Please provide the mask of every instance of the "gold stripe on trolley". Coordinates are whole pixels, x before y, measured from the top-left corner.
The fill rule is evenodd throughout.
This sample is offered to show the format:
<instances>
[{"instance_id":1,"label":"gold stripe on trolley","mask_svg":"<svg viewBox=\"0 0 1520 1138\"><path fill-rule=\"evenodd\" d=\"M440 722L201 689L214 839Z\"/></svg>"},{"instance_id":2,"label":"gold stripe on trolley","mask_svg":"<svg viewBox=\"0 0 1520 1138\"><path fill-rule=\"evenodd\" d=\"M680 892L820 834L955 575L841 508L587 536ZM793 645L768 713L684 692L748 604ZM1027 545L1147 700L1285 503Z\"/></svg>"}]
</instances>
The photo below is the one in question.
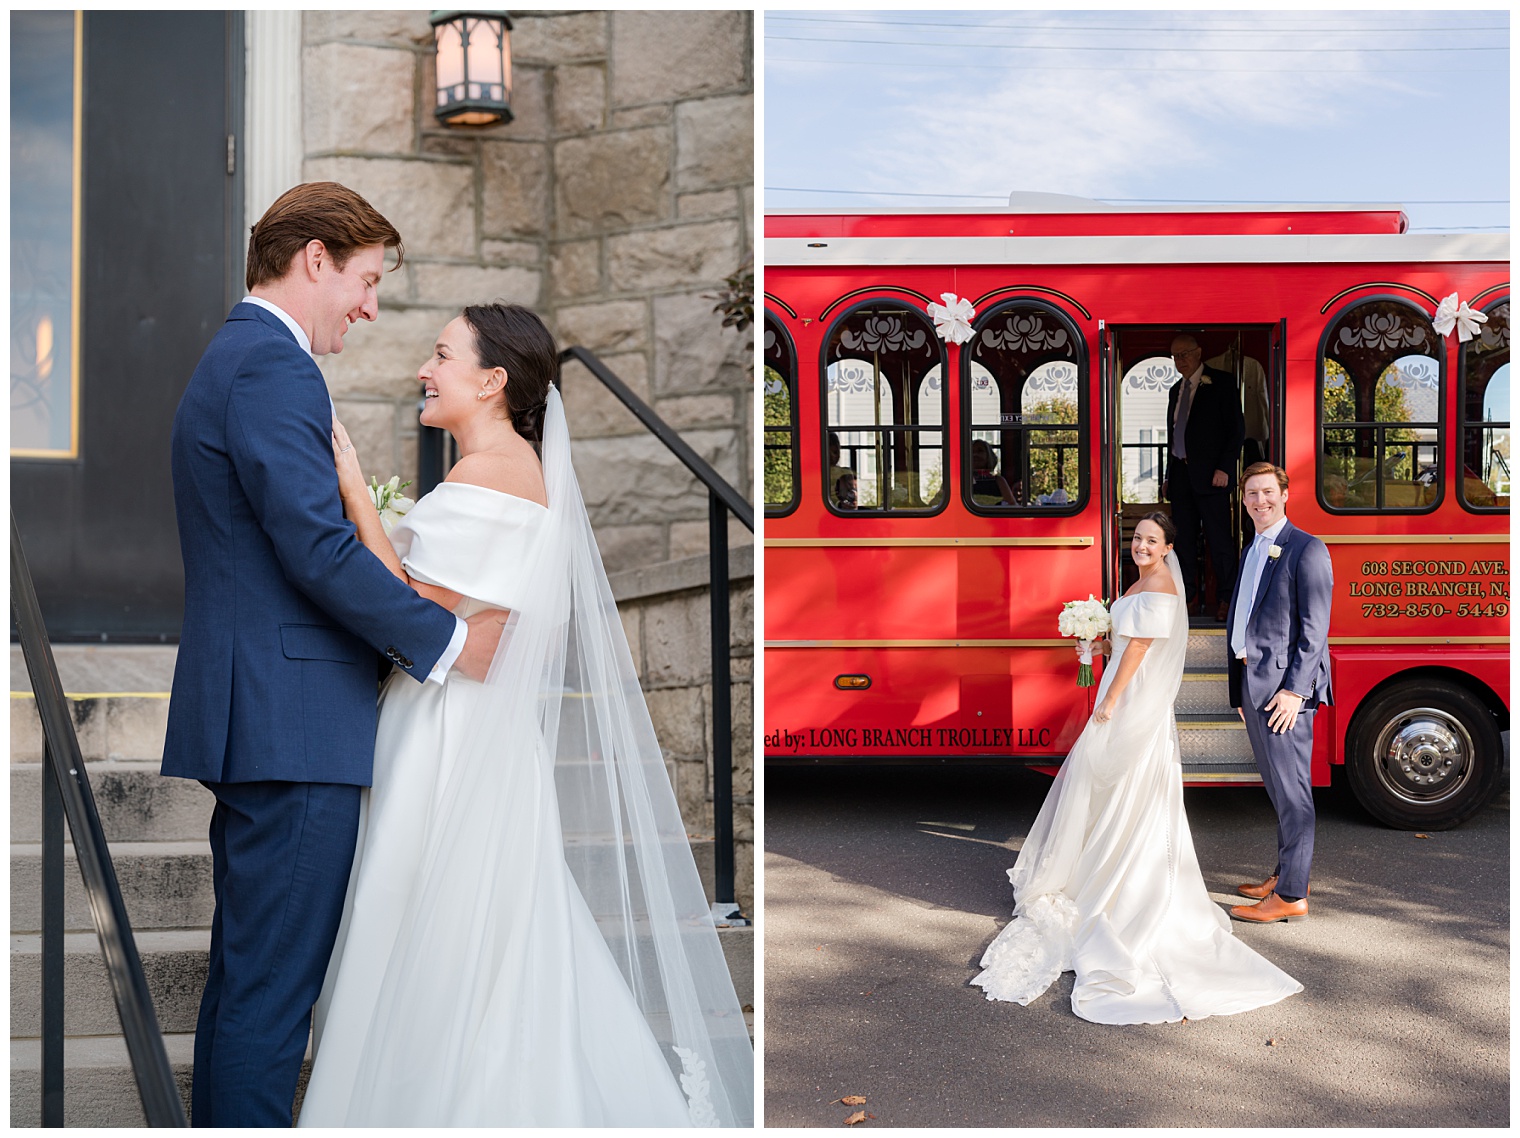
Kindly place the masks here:
<instances>
[{"instance_id":1,"label":"gold stripe on trolley","mask_svg":"<svg viewBox=\"0 0 1520 1138\"><path fill-rule=\"evenodd\" d=\"M1209 782L1224 782L1259 783L1263 781L1260 773L1242 772L1222 772L1218 773L1202 772L1189 772L1184 765L1182 776L1184 783Z\"/></svg>"},{"instance_id":2,"label":"gold stripe on trolley","mask_svg":"<svg viewBox=\"0 0 1520 1138\"><path fill-rule=\"evenodd\" d=\"M768 548L890 547L1042 547L1085 548L1094 546L1094 537L962 537L952 538L866 537L862 538L765 538L764 545Z\"/></svg>"},{"instance_id":3,"label":"gold stripe on trolley","mask_svg":"<svg viewBox=\"0 0 1520 1138\"><path fill-rule=\"evenodd\" d=\"M1508 544L1510 540L1508 533L1491 534L1393 535L1388 534L1328 535L1314 535L1327 544L1419 545L1433 544Z\"/></svg>"},{"instance_id":4,"label":"gold stripe on trolley","mask_svg":"<svg viewBox=\"0 0 1520 1138\"><path fill-rule=\"evenodd\" d=\"M1485 644L1508 645L1510 640L1509 636L1426 636L1404 637L1339 637L1331 636L1328 641L1331 646L1343 645L1474 645Z\"/></svg>"},{"instance_id":5,"label":"gold stripe on trolley","mask_svg":"<svg viewBox=\"0 0 1520 1138\"><path fill-rule=\"evenodd\" d=\"M1069 638L1051 639L850 639L828 640L767 640L762 643L764 648L971 648L1033 648L1074 647L1074 641Z\"/></svg>"}]
</instances>

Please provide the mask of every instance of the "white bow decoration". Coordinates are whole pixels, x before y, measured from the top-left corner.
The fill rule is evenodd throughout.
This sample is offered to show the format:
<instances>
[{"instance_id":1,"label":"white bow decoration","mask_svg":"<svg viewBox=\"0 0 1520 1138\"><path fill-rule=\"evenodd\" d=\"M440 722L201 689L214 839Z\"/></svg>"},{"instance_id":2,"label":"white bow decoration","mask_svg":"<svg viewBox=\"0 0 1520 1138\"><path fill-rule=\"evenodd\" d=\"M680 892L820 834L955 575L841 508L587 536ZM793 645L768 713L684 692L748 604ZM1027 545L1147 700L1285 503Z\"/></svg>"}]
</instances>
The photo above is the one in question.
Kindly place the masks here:
<instances>
[{"instance_id":1,"label":"white bow decoration","mask_svg":"<svg viewBox=\"0 0 1520 1138\"><path fill-rule=\"evenodd\" d=\"M942 339L950 343L961 344L972 340L973 332L971 322L975 316L975 309L969 300L958 297L952 291L941 294L944 305L929 303L926 310L935 322L937 332Z\"/></svg>"},{"instance_id":2,"label":"white bow decoration","mask_svg":"<svg viewBox=\"0 0 1520 1138\"><path fill-rule=\"evenodd\" d=\"M1488 316L1469 307L1467 303L1459 301L1459 294L1454 292L1440 301L1433 322L1435 330L1443 337L1449 336L1455 326L1457 330L1459 342L1465 342L1473 338L1478 332L1478 326L1487 322Z\"/></svg>"}]
</instances>

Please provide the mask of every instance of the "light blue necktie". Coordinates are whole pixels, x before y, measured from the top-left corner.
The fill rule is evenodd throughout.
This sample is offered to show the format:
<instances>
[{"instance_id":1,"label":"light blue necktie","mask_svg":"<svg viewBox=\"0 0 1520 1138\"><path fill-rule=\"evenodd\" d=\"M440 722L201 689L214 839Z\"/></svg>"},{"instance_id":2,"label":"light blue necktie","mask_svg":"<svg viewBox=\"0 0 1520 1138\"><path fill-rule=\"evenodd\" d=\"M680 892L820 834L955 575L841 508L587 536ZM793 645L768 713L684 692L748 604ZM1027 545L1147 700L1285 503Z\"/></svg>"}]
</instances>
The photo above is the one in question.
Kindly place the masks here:
<instances>
[{"instance_id":1,"label":"light blue necktie","mask_svg":"<svg viewBox=\"0 0 1520 1138\"><path fill-rule=\"evenodd\" d=\"M1254 594L1258 585L1256 567L1259 561L1263 537L1257 536L1247 553L1241 579L1239 595L1235 599L1234 625L1230 643L1232 654L1239 659L1245 655L1245 633L1254 600Z\"/></svg>"},{"instance_id":2,"label":"light blue necktie","mask_svg":"<svg viewBox=\"0 0 1520 1138\"><path fill-rule=\"evenodd\" d=\"M1173 433L1172 452L1178 458L1186 460L1185 432L1193 396L1193 384L1185 377L1181 382L1184 386L1180 394L1176 414L1176 421Z\"/></svg>"}]
</instances>

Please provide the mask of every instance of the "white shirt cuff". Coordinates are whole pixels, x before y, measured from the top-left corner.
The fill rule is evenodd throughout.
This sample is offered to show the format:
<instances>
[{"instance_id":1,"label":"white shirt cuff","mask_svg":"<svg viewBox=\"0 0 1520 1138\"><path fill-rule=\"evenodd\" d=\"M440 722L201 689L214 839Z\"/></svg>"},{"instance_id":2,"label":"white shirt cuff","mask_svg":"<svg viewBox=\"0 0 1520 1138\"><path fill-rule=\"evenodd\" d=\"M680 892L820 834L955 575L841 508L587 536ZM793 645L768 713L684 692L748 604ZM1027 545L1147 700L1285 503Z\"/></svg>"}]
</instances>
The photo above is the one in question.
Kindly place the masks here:
<instances>
[{"instance_id":1,"label":"white shirt cuff","mask_svg":"<svg viewBox=\"0 0 1520 1138\"><path fill-rule=\"evenodd\" d=\"M428 682L443 683L447 673L459 656L465 644L468 632L468 626L464 620L456 616L456 627L450 642L438 659L427 678Z\"/></svg>"}]
</instances>

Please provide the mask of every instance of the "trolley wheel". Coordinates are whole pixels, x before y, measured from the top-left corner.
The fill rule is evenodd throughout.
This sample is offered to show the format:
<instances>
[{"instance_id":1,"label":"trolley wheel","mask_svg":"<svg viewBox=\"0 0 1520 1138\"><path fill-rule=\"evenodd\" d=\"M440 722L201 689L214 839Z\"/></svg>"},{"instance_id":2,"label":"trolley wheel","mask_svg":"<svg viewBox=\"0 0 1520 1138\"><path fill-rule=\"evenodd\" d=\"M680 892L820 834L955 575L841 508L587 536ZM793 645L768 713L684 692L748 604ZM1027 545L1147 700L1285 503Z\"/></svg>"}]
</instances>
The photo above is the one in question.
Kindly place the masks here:
<instances>
[{"instance_id":1,"label":"trolley wheel","mask_svg":"<svg viewBox=\"0 0 1520 1138\"><path fill-rule=\"evenodd\" d=\"M1378 820L1393 828L1441 830L1456 826L1481 810L1498 792L1503 766L1502 742L1496 718L1472 692L1450 681L1429 678L1395 684L1367 703L1354 719L1347 738L1346 771L1352 791L1362 806Z\"/></svg>"}]
</instances>

